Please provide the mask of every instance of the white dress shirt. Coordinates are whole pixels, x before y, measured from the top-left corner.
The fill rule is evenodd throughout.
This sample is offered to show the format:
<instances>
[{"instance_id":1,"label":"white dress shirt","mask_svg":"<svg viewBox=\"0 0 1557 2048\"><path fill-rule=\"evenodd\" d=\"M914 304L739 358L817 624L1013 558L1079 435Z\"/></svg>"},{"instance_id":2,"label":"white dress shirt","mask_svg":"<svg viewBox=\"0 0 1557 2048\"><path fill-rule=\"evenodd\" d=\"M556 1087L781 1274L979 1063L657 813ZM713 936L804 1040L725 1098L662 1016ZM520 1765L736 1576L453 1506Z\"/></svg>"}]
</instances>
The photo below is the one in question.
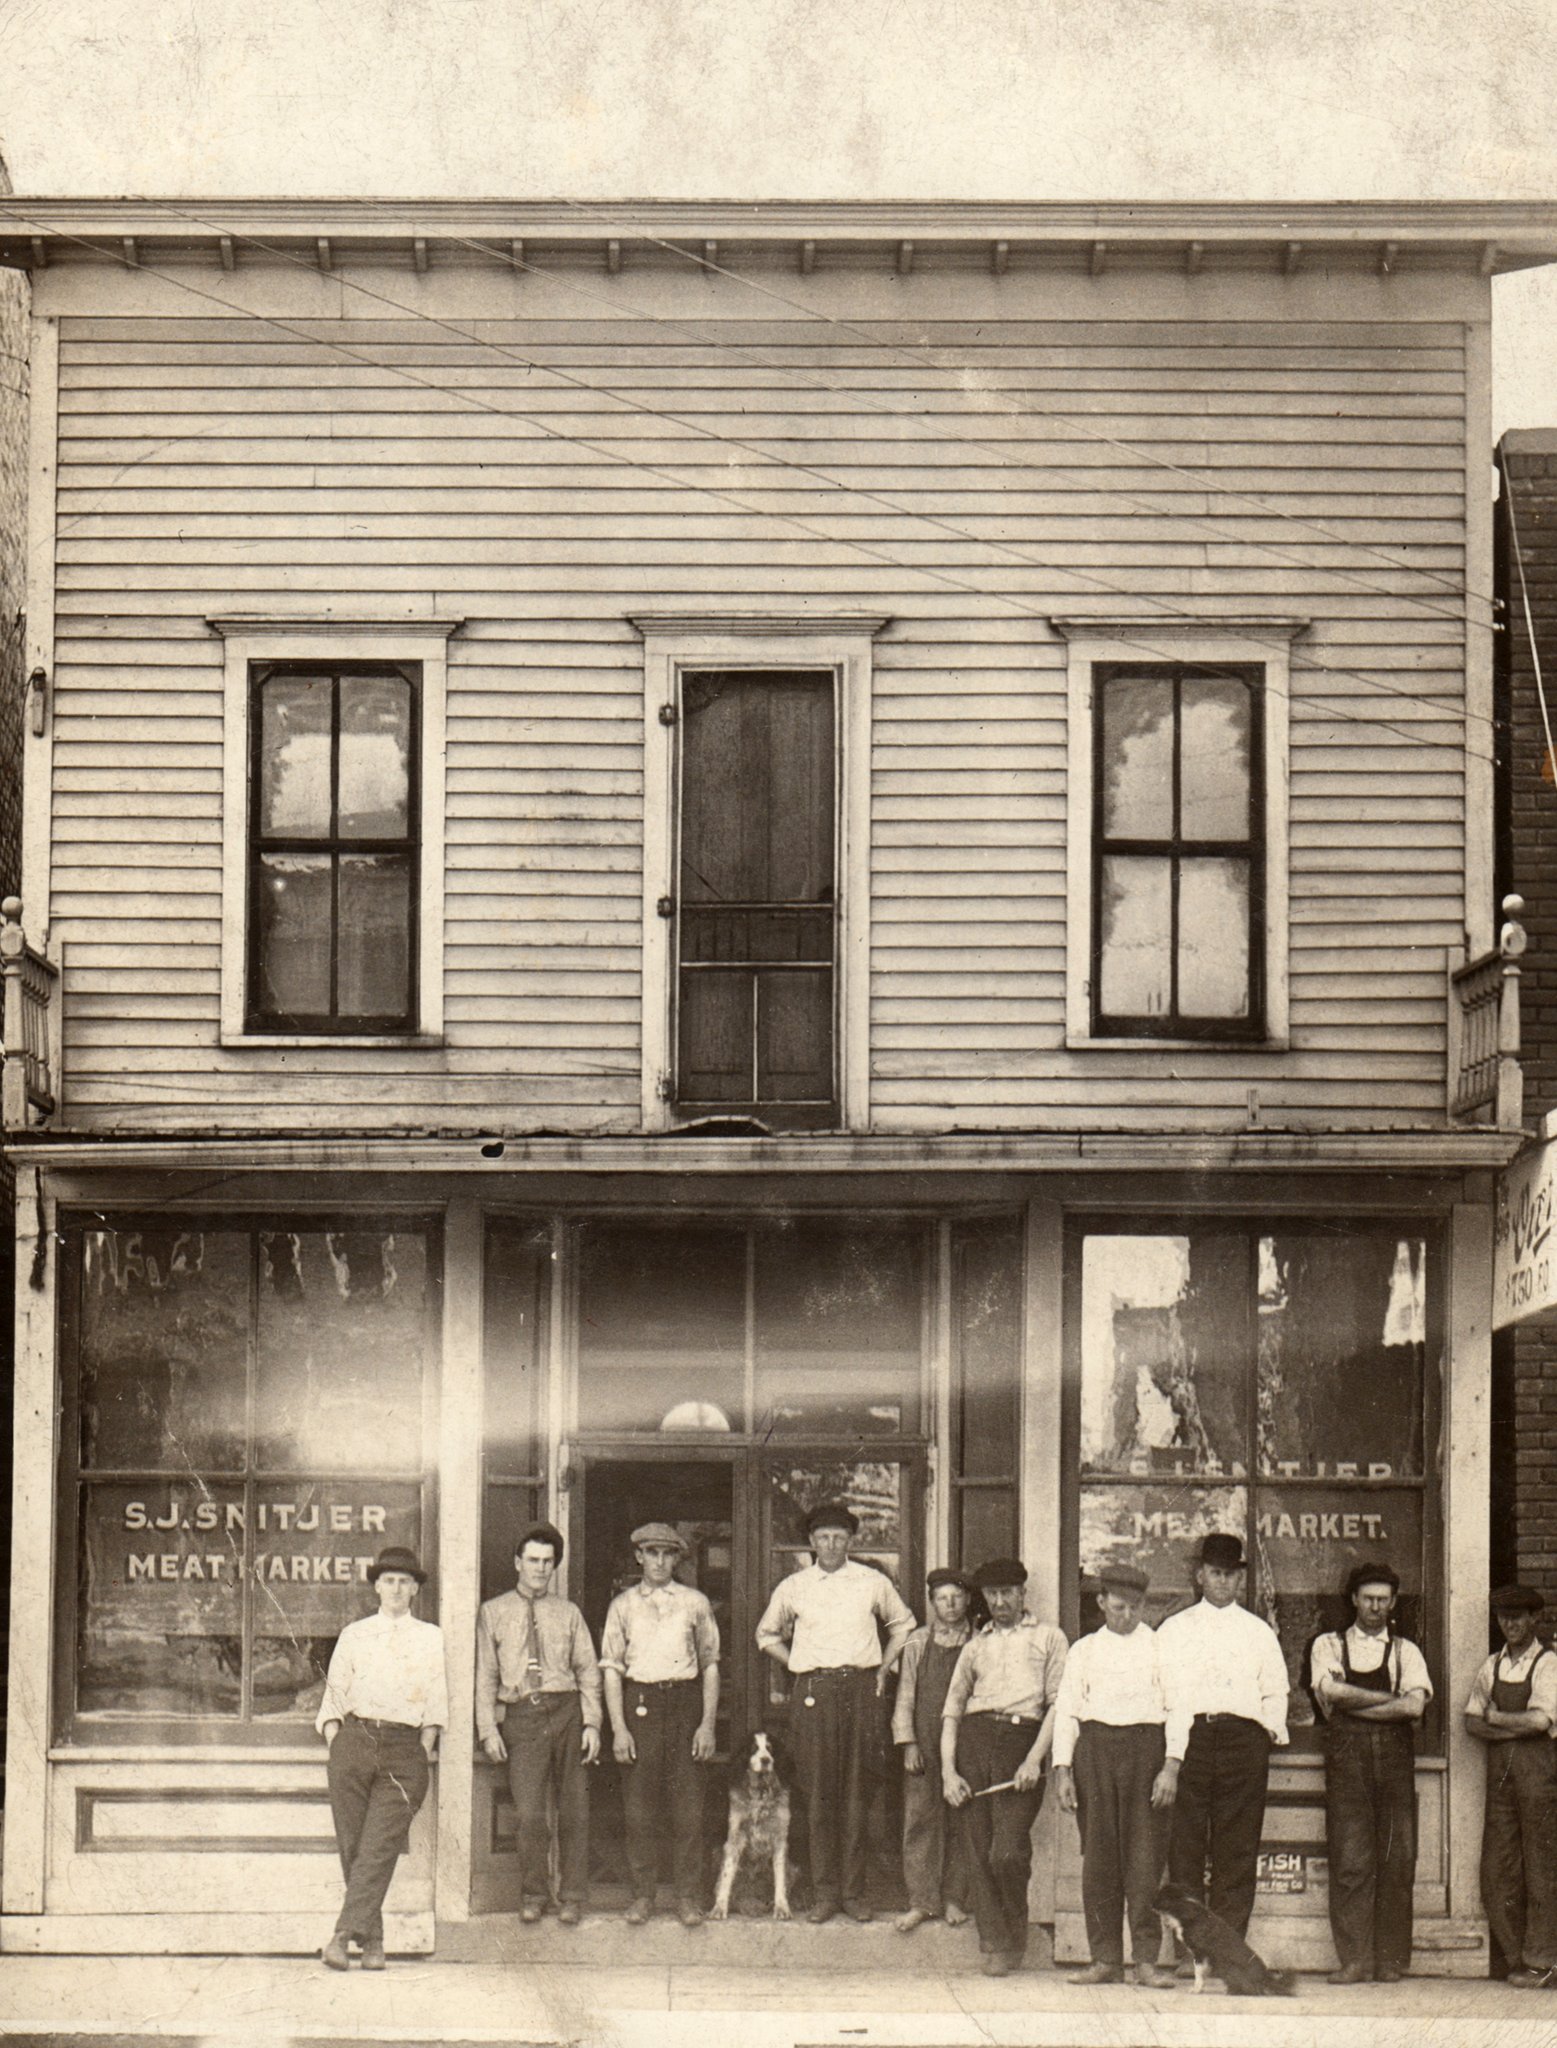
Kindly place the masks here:
<instances>
[{"instance_id":1,"label":"white dress shirt","mask_svg":"<svg viewBox=\"0 0 1557 2048\"><path fill-rule=\"evenodd\" d=\"M675 1581L654 1589L641 1583L618 1594L610 1603L601 1640L600 1665L634 1681L650 1684L697 1679L706 1667L719 1663L720 1637L710 1602L703 1592Z\"/></svg>"},{"instance_id":2,"label":"white dress shirt","mask_svg":"<svg viewBox=\"0 0 1557 2048\"><path fill-rule=\"evenodd\" d=\"M1356 1677L1378 1671L1388 1652L1392 1662L1392 1690L1400 1695L1420 1690L1430 1699L1434 1691L1419 1647L1403 1637L1387 1635L1383 1630L1373 1635L1354 1625L1345 1632L1351 1670ZM1341 1633L1332 1632L1316 1638L1311 1655L1311 1674L1314 1692L1328 1719L1333 1710L1332 1702L1333 1686L1346 1681Z\"/></svg>"},{"instance_id":3,"label":"white dress shirt","mask_svg":"<svg viewBox=\"0 0 1557 2048\"><path fill-rule=\"evenodd\" d=\"M315 1728L322 1733L329 1722L340 1722L348 1716L398 1723L412 1728L445 1727L448 1721L448 1699L442 1630L409 1614L393 1619L380 1612L351 1623L341 1632L332 1654Z\"/></svg>"},{"instance_id":4,"label":"white dress shirt","mask_svg":"<svg viewBox=\"0 0 1557 2048\"><path fill-rule=\"evenodd\" d=\"M777 1586L756 1629L757 1647L766 1651L788 1642L788 1669L797 1676L809 1671L849 1667L874 1669L914 1631L916 1621L887 1576L849 1559L831 1573L814 1564L789 1575ZM878 1623L886 1630L886 1650L884 1654Z\"/></svg>"},{"instance_id":5,"label":"white dress shirt","mask_svg":"<svg viewBox=\"0 0 1557 2048\"><path fill-rule=\"evenodd\" d=\"M1220 1609L1203 1600L1161 1622L1156 1634L1166 1709L1166 1754L1171 1760L1184 1757L1194 1717L1203 1714L1229 1714L1263 1724L1276 1747L1287 1745L1288 1674L1280 1643L1270 1626L1236 1601Z\"/></svg>"},{"instance_id":6,"label":"white dress shirt","mask_svg":"<svg viewBox=\"0 0 1557 2048\"><path fill-rule=\"evenodd\" d=\"M1082 1722L1093 1721L1113 1726L1164 1725L1166 1715L1156 1635L1142 1622L1124 1635L1104 1627L1079 1638L1069 1649L1057 1698L1052 1760L1055 1767L1071 1767Z\"/></svg>"}]
</instances>

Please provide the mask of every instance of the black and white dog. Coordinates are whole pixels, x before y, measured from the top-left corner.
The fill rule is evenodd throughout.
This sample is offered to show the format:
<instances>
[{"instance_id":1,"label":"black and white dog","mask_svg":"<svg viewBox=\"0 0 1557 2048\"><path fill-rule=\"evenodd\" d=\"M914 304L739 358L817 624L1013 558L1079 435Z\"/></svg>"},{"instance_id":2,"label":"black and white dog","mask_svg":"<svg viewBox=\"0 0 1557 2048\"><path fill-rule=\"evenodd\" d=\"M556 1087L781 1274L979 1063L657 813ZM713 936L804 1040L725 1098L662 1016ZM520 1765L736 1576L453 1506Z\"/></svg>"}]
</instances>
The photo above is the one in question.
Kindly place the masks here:
<instances>
[{"instance_id":1,"label":"black and white dog","mask_svg":"<svg viewBox=\"0 0 1557 2048\"><path fill-rule=\"evenodd\" d=\"M1236 1930L1185 1888L1166 1883L1154 1899L1155 1910L1187 1950L1194 1963L1196 1992L1202 1991L1207 1972L1220 1976L1230 1994L1246 1996L1293 1995L1294 1986L1291 1974L1270 1969Z\"/></svg>"},{"instance_id":2,"label":"black and white dog","mask_svg":"<svg viewBox=\"0 0 1557 2048\"><path fill-rule=\"evenodd\" d=\"M728 1807L728 1825L711 1917L720 1921L729 1915L732 1894L744 1862L750 1858L755 1865L771 1864L773 1892L772 1914L775 1919L790 1920L788 1849L791 1809L790 1793L774 1737L760 1730L731 1759Z\"/></svg>"}]
</instances>

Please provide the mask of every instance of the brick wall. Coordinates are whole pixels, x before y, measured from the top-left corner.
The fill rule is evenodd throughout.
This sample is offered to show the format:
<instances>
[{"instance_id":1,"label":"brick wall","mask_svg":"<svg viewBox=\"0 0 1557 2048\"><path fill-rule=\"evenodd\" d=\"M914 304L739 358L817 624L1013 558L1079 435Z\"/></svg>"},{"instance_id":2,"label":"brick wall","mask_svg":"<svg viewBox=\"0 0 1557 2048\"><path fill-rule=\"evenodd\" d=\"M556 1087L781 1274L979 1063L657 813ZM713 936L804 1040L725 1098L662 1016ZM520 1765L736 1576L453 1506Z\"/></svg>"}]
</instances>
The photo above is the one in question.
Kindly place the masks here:
<instances>
[{"instance_id":1,"label":"brick wall","mask_svg":"<svg viewBox=\"0 0 1557 2048\"><path fill-rule=\"evenodd\" d=\"M1511 433L1502 444L1505 481L1499 509L1498 584L1506 603L1500 649L1502 731L1499 736L1501 791L1500 889L1512 887L1524 896L1530 944L1523 966L1521 1011L1527 1118L1535 1122L1557 1106L1557 783L1543 775L1546 745L1523 601L1514 561L1509 505L1512 501L1552 725L1557 733L1557 432ZM1519 1325L1499 1339L1495 1363L1493 1421L1494 1484L1493 1555L1495 1578L1517 1577L1543 1588L1550 1606L1557 1606L1557 1321Z\"/></svg>"}]
</instances>

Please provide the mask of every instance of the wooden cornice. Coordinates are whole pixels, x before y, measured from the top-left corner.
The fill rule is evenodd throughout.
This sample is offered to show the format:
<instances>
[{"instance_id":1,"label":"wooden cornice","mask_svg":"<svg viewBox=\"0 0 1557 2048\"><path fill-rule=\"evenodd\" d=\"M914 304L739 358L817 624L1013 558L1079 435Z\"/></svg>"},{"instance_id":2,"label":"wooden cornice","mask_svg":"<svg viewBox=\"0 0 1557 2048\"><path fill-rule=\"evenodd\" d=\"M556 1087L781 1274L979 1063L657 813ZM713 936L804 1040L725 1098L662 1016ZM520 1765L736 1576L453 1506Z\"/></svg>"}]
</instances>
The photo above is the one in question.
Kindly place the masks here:
<instances>
[{"instance_id":1,"label":"wooden cornice","mask_svg":"<svg viewBox=\"0 0 1557 2048\"><path fill-rule=\"evenodd\" d=\"M1040 269L1096 274L1143 268L1175 270L1190 279L1226 272L1344 271L1385 277L1422 269L1493 275L1557 259L1557 204L1532 202L999 204L966 202L817 202L303 199L71 199L18 197L0 200L0 263L20 270L87 261L136 268L207 263L216 272L299 262L331 271L365 262L401 264L417 272L470 266L524 271L587 264L613 275L630 269L784 267L806 276L842 265L903 277L971 268L996 278Z\"/></svg>"}]
</instances>

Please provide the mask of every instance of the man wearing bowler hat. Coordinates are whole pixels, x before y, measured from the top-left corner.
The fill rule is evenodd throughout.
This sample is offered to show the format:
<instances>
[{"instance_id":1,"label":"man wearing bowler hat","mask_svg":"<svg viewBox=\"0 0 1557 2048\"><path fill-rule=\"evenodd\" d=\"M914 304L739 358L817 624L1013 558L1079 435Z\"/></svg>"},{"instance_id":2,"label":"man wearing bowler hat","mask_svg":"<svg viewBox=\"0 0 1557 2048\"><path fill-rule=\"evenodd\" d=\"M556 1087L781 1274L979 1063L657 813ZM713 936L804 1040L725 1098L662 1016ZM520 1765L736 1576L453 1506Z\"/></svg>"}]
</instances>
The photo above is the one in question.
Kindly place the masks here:
<instances>
[{"instance_id":1,"label":"man wearing bowler hat","mask_svg":"<svg viewBox=\"0 0 1557 2048\"><path fill-rule=\"evenodd\" d=\"M708 1596L675 1580L675 1569L690 1547L666 1522L649 1522L632 1531L631 1541L640 1569L640 1580L611 1600L602 1634L600 1659L615 1759L621 1770L627 1856L632 1894L627 1923L642 1926L654 1911L659 1840L668 1840L680 1922L691 1928L702 1923L702 1785L696 1766L713 1758L719 1690L720 1636Z\"/></svg>"},{"instance_id":2,"label":"man wearing bowler hat","mask_svg":"<svg viewBox=\"0 0 1557 2048\"><path fill-rule=\"evenodd\" d=\"M1545 1602L1537 1589L1513 1583L1496 1589L1490 1601L1504 1645L1479 1670L1465 1709L1465 1729L1485 1747L1487 1770L1480 1887L1490 1924L1510 1969L1508 1983L1516 1989L1557 1989L1557 1652L1542 1643L1536 1624Z\"/></svg>"},{"instance_id":3,"label":"man wearing bowler hat","mask_svg":"<svg viewBox=\"0 0 1557 2048\"><path fill-rule=\"evenodd\" d=\"M1164 1863L1169 1788L1165 1765L1165 1712L1155 1635L1141 1617L1149 1580L1144 1572L1126 1563L1108 1563L1097 1576L1096 1601L1104 1626L1080 1637L1068 1653L1056 1709L1052 1769L1060 1807L1077 1814L1083 1853L1083 1902L1091 1962L1068 1981L1085 1985L1119 1983L1123 1976L1123 1925L1128 1915L1135 1980L1144 1989L1171 1989L1175 1979L1155 1966L1162 1931L1153 1903Z\"/></svg>"},{"instance_id":4,"label":"man wearing bowler hat","mask_svg":"<svg viewBox=\"0 0 1557 2048\"><path fill-rule=\"evenodd\" d=\"M1238 1602L1247 1563L1239 1536L1213 1531L1202 1540L1193 1573L1200 1600L1163 1621L1156 1633L1167 1718L1163 1798L1173 1808L1168 1857L1168 1879L1203 1901L1241 1935L1246 1933L1253 1907L1271 1748L1287 1745L1288 1676L1281 1645L1270 1626Z\"/></svg>"},{"instance_id":5,"label":"man wearing bowler hat","mask_svg":"<svg viewBox=\"0 0 1557 2048\"><path fill-rule=\"evenodd\" d=\"M889 1671L916 1622L884 1573L849 1560L847 1550L860 1525L850 1509L835 1501L813 1509L804 1524L816 1562L782 1579L755 1630L758 1647L792 1675L789 1729L808 1826L812 1922L826 1922L841 1908L855 1921L868 1922L866 1855L869 1804L885 1760L882 1697Z\"/></svg>"},{"instance_id":6,"label":"man wearing bowler hat","mask_svg":"<svg viewBox=\"0 0 1557 2048\"><path fill-rule=\"evenodd\" d=\"M364 1970L385 1968L382 1906L412 1821L427 1795L430 1763L449 1712L441 1629L414 1617L409 1611L427 1575L410 1549L391 1547L383 1549L366 1575L375 1591L378 1611L343 1628L332 1653L316 1725L327 1743L327 1777L333 1822L347 1889L336 1927L320 1957L329 1968L347 1970L351 1945L359 1947Z\"/></svg>"},{"instance_id":7,"label":"man wearing bowler hat","mask_svg":"<svg viewBox=\"0 0 1557 2048\"><path fill-rule=\"evenodd\" d=\"M1339 1964L1331 1983L1396 1982L1408 1972L1411 1960L1417 1828L1413 1730L1433 1693L1429 1675L1418 1647L1395 1632L1392 1622L1399 1585L1398 1573L1385 1563L1364 1563L1353 1569L1346 1584L1355 1619L1344 1631L1318 1636L1311 1652L1312 1691L1326 1722L1326 1818L1330 1921Z\"/></svg>"},{"instance_id":8,"label":"man wearing bowler hat","mask_svg":"<svg viewBox=\"0 0 1557 2048\"><path fill-rule=\"evenodd\" d=\"M1066 1639L1060 1630L1025 1613L1027 1568L1015 1558L996 1558L979 1566L973 1576L992 1617L961 1651L948 1691L942 1719L941 1754L945 1799L957 1810L985 1973L1001 1977L1021 1966L1027 1945L1031 1831L1043 1798L1043 1773L1052 1740L1054 1709L1066 1660Z\"/></svg>"}]
</instances>

